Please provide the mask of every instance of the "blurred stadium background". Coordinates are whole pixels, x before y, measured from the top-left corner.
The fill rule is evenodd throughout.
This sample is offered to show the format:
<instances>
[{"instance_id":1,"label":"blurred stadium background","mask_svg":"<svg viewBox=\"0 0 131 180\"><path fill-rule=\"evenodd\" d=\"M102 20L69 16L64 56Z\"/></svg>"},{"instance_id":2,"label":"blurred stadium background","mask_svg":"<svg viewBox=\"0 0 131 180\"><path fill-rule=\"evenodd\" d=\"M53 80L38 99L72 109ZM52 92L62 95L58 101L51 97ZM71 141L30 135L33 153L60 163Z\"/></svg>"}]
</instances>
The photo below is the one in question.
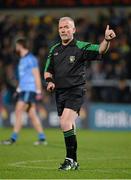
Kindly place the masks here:
<instances>
[{"instance_id":1,"label":"blurred stadium background","mask_svg":"<svg viewBox=\"0 0 131 180\"><path fill-rule=\"evenodd\" d=\"M72 0L64 1L49 1L51 0L41 1L36 0L20 1L7 0L0 3L0 40L1 38L0 47L0 126L9 126L13 123L14 115L14 107L13 94L15 90L17 81L17 66L18 60L13 51L13 42L16 36L24 36L28 37L30 43L30 47L34 54L38 57L43 84L43 91L44 95L43 102L39 106L39 113L45 127L58 127L59 124L55 107L53 95L48 94L45 89L43 75L44 67L49 49L58 39L57 27L58 19L62 16L69 15L75 19L77 30L76 38L94 43L99 43L105 37L103 37L106 25L109 24L111 28L115 30L117 37L116 39L112 41L110 49L101 62L88 62L86 66L87 76L87 92L84 105L81 111L81 120L78 120L78 126L84 128L131 129L131 116L130 112L131 94L131 34L131 13L130 0L124 1L111 1L113 0L101 1L97 0L91 1L76 1ZM28 125L25 117L24 125ZM99 106L98 103L102 103Z\"/></svg>"},{"instance_id":2,"label":"blurred stadium background","mask_svg":"<svg viewBox=\"0 0 131 180\"><path fill-rule=\"evenodd\" d=\"M13 43L16 36L24 36L28 37L31 50L38 57L43 85L43 92L44 96L42 102L38 102L38 112L44 127L47 128L59 128L59 123L55 105L54 94L50 94L46 92L45 82L43 76L44 67L48 53L50 47L59 39L57 31L57 27L58 19L62 16L72 16L75 20L77 29L76 38L94 43L99 43L104 37L104 33L106 25L109 24L111 28L115 30L117 37L112 41L110 49L103 57L102 61L96 61L88 62L85 69L87 73L87 93L85 98L85 102L81 110L80 118L77 121L77 127L81 129L96 130L128 130L128 132L131 130L131 0L125 0L61 0L21 0L17 1L13 0L1 0L0 3L0 117L1 137L6 137L9 133L7 128L12 127L15 119L14 114L14 108L15 102L13 98L17 82L17 66L18 60L14 53ZM129 132L128 136L120 134L120 138L124 137L123 140L123 147L129 147L131 146L128 140L127 143L124 139L129 140L130 134ZM25 113L24 115L23 122L24 127L29 127L31 126ZM128 173L124 176L117 176L118 178L131 177ZM50 129L47 133L48 134L52 133ZM105 134L101 134L101 138L105 136ZM71 178L76 177L72 175ZM91 178L93 176L87 176ZM107 178L111 176L105 176Z\"/></svg>"}]
</instances>

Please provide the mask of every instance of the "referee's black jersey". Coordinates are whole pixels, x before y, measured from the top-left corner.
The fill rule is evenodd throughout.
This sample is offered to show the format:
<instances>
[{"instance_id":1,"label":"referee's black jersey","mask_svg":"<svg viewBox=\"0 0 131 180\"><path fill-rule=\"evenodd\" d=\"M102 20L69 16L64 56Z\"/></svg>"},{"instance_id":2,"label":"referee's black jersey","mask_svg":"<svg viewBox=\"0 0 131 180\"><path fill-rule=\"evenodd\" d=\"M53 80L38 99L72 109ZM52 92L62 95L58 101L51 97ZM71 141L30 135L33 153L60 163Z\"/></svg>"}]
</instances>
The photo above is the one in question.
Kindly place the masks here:
<instances>
[{"instance_id":1,"label":"referee's black jersey","mask_svg":"<svg viewBox=\"0 0 131 180\"><path fill-rule=\"evenodd\" d=\"M68 88L85 84L85 72L84 67L85 61L96 60L100 59L99 49L99 45L95 44L92 44L88 42L78 41L74 39L68 45L64 46L61 42L54 45L50 50L48 58L46 64L45 68L45 72L50 72L53 76L56 88Z\"/></svg>"}]
</instances>

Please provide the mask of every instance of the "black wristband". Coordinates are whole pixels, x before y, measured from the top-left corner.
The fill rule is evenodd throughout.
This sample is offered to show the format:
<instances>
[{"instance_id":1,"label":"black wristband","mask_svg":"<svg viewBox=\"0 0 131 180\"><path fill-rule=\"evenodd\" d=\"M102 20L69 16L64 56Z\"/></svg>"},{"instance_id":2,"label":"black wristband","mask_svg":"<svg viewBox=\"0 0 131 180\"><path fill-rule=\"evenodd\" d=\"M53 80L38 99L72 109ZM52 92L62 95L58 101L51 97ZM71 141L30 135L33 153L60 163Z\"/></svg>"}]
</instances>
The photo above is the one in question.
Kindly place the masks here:
<instances>
[{"instance_id":1,"label":"black wristband","mask_svg":"<svg viewBox=\"0 0 131 180\"><path fill-rule=\"evenodd\" d=\"M105 38L103 38L108 42L112 41L107 39Z\"/></svg>"},{"instance_id":2,"label":"black wristband","mask_svg":"<svg viewBox=\"0 0 131 180\"><path fill-rule=\"evenodd\" d=\"M53 84L53 79L50 77L49 77L45 79L47 83L52 82Z\"/></svg>"}]
</instances>

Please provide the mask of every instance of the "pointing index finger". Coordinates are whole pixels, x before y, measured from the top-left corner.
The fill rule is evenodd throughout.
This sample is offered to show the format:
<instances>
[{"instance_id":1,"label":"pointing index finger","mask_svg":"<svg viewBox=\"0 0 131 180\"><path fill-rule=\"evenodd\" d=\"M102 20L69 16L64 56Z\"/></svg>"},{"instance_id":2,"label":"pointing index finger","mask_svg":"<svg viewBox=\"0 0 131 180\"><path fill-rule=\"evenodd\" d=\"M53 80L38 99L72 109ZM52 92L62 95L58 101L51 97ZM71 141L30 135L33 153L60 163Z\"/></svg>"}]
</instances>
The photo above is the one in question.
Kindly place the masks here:
<instances>
[{"instance_id":1,"label":"pointing index finger","mask_svg":"<svg viewBox=\"0 0 131 180\"><path fill-rule=\"evenodd\" d=\"M107 25L106 30L109 30L109 25Z\"/></svg>"}]
</instances>

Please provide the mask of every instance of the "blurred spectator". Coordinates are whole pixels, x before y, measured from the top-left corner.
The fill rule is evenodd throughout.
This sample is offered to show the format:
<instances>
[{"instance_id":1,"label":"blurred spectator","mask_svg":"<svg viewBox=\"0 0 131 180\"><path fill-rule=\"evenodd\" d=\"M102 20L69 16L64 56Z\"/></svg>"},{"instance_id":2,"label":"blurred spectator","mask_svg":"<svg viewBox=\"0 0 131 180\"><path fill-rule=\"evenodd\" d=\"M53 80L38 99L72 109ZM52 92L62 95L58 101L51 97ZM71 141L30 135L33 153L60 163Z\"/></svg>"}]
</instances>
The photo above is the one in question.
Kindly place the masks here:
<instances>
[{"instance_id":1,"label":"blurred spectator","mask_svg":"<svg viewBox=\"0 0 131 180\"><path fill-rule=\"evenodd\" d=\"M130 89L131 88L127 87L126 83L126 79L125 78L121 78L118 83L118 85L115 89L113 95L114 93L114 102L123 103L127 103L131 102L130 98L131 100L131 96Z\"/></svg>"}]
</instances>

